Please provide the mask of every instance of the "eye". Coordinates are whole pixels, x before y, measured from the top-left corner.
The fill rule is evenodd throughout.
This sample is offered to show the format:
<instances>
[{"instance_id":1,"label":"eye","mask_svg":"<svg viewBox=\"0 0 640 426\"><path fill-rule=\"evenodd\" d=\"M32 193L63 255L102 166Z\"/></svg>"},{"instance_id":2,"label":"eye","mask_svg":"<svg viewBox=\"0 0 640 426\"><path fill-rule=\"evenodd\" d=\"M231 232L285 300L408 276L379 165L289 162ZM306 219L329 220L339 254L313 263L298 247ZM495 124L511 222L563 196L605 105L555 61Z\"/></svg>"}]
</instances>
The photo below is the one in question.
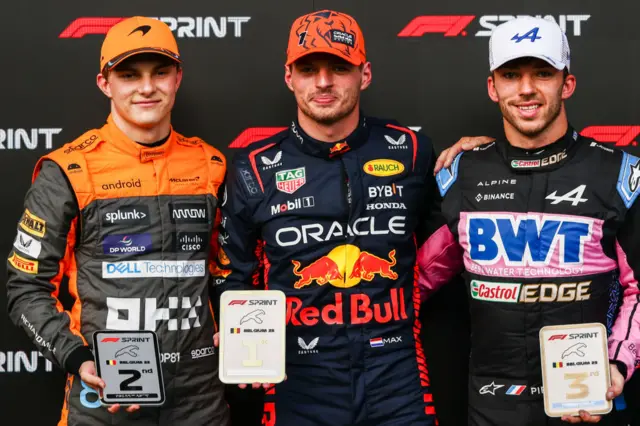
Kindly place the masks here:
<instances>
[{"instance_id":1,"label":"eye","mask_svg":"<svg viewBox=\"0 0 640 426\"><path fill-rule=\"evenodd\" d=\"M547 70L541 70L536 74L540 77L547 78L552 76L553 74L551 71Z\"/></svg>"},{"instance_id":2,"label":"eye","mask_svg":"<svg viewBox=\"0 0 640 426\"><path fill-rule=\"evenodd\" d=\"M299 72L306 74L312 73L313 71L313 67L309 65L303 65L299 67Z\"/></svg>"},{"instance_id":3,"label":"eye","mask_svg":"<svg viewBox=\"0 0 640 426\"><path fill-rule=\"evenodd\" d=\"M332 67L335 72L343 73L349 71L349 67L345 65L341 64L336 64Z\"/></svg>"},{"instance_id":4,"label":"eye","mask_svg":"<svg viewBox=\"0 0 640 426\"><path fill-rule=\"evenodd\" d=\"M517 76L516 72L508 71L502 74L503 76L503 78L511 80L516 78Z\"/></svg>"}]
</instances>

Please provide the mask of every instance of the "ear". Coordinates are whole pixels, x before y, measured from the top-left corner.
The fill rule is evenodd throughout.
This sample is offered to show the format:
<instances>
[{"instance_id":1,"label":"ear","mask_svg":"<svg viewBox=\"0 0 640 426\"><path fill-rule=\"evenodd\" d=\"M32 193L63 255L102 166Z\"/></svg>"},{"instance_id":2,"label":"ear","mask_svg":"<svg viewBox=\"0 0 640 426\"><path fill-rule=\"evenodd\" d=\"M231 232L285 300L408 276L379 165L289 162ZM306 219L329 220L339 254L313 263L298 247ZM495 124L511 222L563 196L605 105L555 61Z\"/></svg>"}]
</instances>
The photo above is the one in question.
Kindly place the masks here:
<instances>
[{"instance_id":1,"label":"ear","mask_svg":"<svg viewBox=\"0 0 640 426\"><path fill-rule=\"evenodd\" d=\"M106 96L111 99L111 90L110 85L108 81L108 78L106 77L101 73L99 73L96 78L96 82L98 87L105 95Z\"/></svg>"},{"instance_id":2,"label":"ear","mask_svg":"<svg viewBox=\"0 0 640 426\"><path fill-rule=\"evenodd\" d=\"M362 73L361 90L364 90L368 88L372 81L372 67L370 62L366 62L363 66L361 73Z\"/></svg>"},{"instance_id":3,"label":"ear","mask_svg":"<svg viewBox=\"0 0 640 426\"><path fill-rule=\"evenodd\" d=\"M489 97L493 102L497 103L499 102L499 98L495 85L495 81L493 77L493 75L492 75L487 78L487 88Z\"/></svg>"},{"instance_id":4,"label":"ear","mask_svg":"<svg viewBox=\"0 0 640 426\"><path fill-rule=\"evenodd\" d=\"M576 79L574 75L570 74L564 79L564 81L562 89L562 100L566 100L570 98L573 94L576 88Z\"/></svg>"},{"instance_id":5,"label":"ear","mask_svg":"<svg viewBox=\"0 0 640 426\"><path fill-rule=\"evenodd\" d=\"M284 65L285 70L284 79L285 83L289 89L289 90L293 92L294 90L292 84L292 80L293 64L289 65Z\"/></svg>"},{"instance_id":6,"label":"ear","mask_svg":"<svg viewBox=\"0 0 640 426\"><path fill-rule=\"evenodd\" d=\"M182 67L178 66L177 68L176 83L176 91L180 87L183 76L183 71Z\"/></svg>"}]
</instances>

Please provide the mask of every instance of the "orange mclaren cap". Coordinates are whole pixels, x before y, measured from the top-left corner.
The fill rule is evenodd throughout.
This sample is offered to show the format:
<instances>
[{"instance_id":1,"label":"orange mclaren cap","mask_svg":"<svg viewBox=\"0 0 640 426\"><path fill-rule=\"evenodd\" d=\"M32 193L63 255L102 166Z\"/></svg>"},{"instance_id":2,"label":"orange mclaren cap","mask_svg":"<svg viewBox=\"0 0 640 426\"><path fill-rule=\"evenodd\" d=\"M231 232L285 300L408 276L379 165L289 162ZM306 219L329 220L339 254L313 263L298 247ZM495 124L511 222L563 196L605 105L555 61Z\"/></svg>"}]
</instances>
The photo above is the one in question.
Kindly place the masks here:
<instances>
[{"instance_id":1,"label":"orange mclaren cap","mask_svg":"<svg viewBox=\"0 0 640 426\"><path fill-rule=\"evenodd\" d=\"M169 57L177 62L181 62L176 40L167 24L161 21L145 17L136 16L124 20L113 26L108 32L102 45L100 64L100 70L111 69L123 60L140 53L158 53Z\"/></svg>"},{"instance_id":2,"label":"orange mclaren cap","mask_svg":"<svg viewBox=\"0 0 640 426\"><path fill-rule=\"evenodd\" d=\"M355 19L346 14L329 10L324 10L305 15L296 19L291 28L287 52L287 58L286 65L289 65L305 55L321 52L335 55L354 65L358 66L367 61L363 34Z\"/></svg>"}]
</instances>

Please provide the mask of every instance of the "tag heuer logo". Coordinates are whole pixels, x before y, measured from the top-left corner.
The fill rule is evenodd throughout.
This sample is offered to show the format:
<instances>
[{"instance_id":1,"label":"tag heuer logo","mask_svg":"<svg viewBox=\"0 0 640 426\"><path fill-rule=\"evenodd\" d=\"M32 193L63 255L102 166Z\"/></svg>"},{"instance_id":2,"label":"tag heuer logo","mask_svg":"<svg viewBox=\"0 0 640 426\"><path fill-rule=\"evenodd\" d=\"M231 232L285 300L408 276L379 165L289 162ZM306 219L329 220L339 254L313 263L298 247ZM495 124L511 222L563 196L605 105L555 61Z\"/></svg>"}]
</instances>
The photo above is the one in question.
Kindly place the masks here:
<instances>
[{"instance_id":1,"label":"tag heuer logo","mask_svg":"<svg viewBox=\"0 0 640 426\"><path fill-rule=\"evenodd\" d=\"M306 180L305 167L300 168L280 171L276 173L276 186L279 191L287 193L292 194L305 184Z\"/></svg>"}]
</instances>

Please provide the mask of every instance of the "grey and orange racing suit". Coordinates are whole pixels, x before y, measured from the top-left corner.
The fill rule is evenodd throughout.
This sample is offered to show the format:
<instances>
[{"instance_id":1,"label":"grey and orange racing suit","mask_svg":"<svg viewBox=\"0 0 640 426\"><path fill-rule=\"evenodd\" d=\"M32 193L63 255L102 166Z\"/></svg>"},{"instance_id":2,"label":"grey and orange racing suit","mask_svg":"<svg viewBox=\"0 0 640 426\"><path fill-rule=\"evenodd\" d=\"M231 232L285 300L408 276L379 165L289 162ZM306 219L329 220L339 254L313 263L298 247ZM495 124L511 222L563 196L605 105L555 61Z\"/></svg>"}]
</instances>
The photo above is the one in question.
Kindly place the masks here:
<instances>
[{"instance_id":1,"label":"grey and orange racing suit","mask_svg":"<svg viewBox=\"0 0 640 426\"><path fill-rule=\"evenodd\" d=\"M127 138L110 119L104 127L89 131L76 140L42 158L35 168L32 186L26 196L24 213L19 222L16 239L8 261L8 307L12 321L23 328L46 357L68 372L67 387L60 425L93 425L112 424L165 425L182 424L197 425L228 424L228 409L217 373L217 356L212 339L216 328L209 299L211 284L209 257L218 202L216 194L224 179L225 159L220 152L197 138L186 138L172 130L166 142L158 147L146 147ZM159 339L166 397L164 405L158 408L144 407L131 415L122 410L114 416L101 406L97 394L76 376L81 363L92 359L93 331L104 330L154 330ZM68 290L73 300L73 308L64 310L58 298L63 277L68 277Z\"/></svg>"}]
</instances>

